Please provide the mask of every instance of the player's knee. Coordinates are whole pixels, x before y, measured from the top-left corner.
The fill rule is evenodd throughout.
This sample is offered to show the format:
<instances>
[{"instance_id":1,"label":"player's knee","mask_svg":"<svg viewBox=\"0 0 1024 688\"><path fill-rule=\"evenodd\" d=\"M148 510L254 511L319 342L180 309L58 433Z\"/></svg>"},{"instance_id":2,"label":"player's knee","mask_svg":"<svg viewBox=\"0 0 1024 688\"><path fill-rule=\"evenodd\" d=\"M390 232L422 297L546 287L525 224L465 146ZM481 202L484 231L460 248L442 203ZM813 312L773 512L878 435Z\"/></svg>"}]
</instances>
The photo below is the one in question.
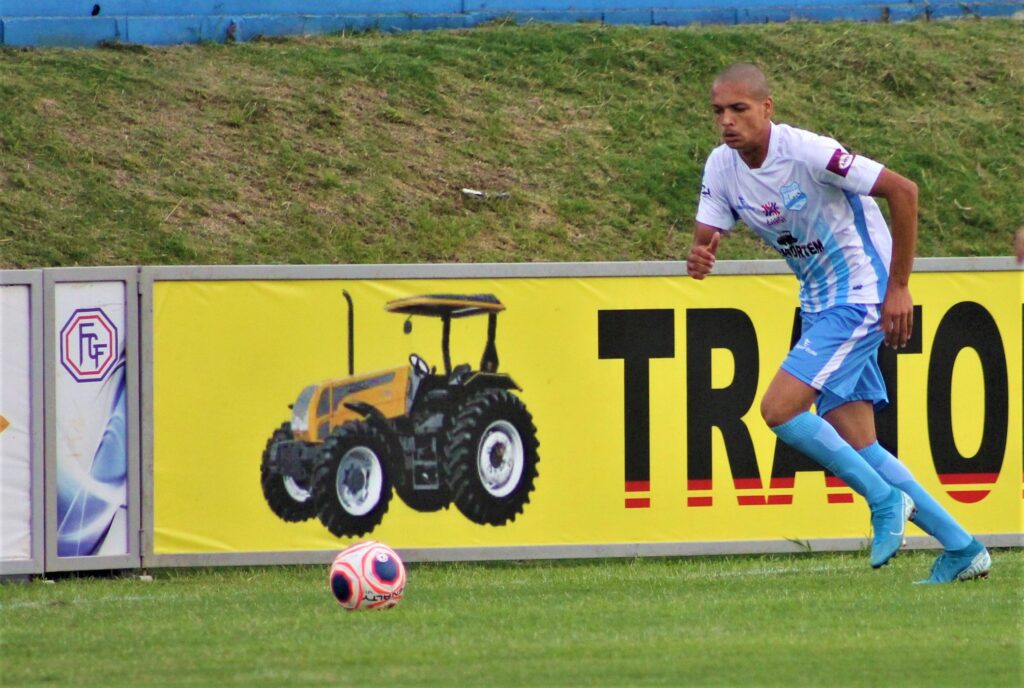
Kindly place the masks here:
<instances>
[{"instance_id":1,"label":"player's knee","mask_svg":"<svg viewBox=\"0 0 1024 688\"><path fill-rule=\"evenodd\" d=\"M798 414L787 408L776 400L766 395L762 400L760 406L760 412L763 419L771 429L786 422Z\"/></svg>"},{"instance_id":2,"label":"player's knee","mask_svg":"<svg viewBox=\"0 0 1024 688\"><path fill-rule=\"evenodd\" d=\"M762 399L760 406L760 413L766 424L771 428L784 424L804 412L810 410L810 402L799 395L777 393L771 386Z\"/></svg>"}]
</instances>

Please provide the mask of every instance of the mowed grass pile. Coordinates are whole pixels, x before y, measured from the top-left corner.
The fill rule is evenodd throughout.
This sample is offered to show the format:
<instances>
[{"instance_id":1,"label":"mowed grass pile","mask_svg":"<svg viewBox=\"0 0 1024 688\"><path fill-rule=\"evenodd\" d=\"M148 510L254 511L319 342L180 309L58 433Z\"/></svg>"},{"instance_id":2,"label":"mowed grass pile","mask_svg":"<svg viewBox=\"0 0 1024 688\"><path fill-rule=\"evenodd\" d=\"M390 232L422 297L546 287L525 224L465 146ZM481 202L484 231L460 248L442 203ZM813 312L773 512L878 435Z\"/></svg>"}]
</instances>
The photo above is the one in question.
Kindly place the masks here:
<instances>
[{"instance_id":1,"label":"mowed grass pile","mask_svg":"<svg viewBox=\"0 0 1024 688\"><path fill-rule=\"evenodd\" d=\"M994 551L994 573L989 580L943 586L916 586L912 581L926 574L935 552L910 552L878 572L869 568L866 553L478 564L420 564L410 566L406 598L395 610L345 613L327 592L327 566L154 571L155 580L77 578L1 586L3 685L178 686L637 686L641 685L818 686L1019 686L1024 632L1024 551Z\"/></svg>"},{"instance_id":2,"label":"mowed grass pile","mask_svg":"<svg viewBox=\"0 0 1024 688\"><path fill-rule=\"evenodd\" d=\"M774 79L779 120L825 133L915 179L921 187L921 256L1008 255L1013 231L1023 221L1024 21L987 20L905 24L797 23L752 26L665 28L586 25L494 25L463 31L353 35L240 44L144 48L0 50L0 267L130 264L335 263L674 260L685 255L704 159L716 142L707 99L709 81L720 68L735 60L757 60ZM748 236L726 242L725 258L774 257ZM479 202L462 197L462 187L511 196Z\"/></svg>"}]
</instances>

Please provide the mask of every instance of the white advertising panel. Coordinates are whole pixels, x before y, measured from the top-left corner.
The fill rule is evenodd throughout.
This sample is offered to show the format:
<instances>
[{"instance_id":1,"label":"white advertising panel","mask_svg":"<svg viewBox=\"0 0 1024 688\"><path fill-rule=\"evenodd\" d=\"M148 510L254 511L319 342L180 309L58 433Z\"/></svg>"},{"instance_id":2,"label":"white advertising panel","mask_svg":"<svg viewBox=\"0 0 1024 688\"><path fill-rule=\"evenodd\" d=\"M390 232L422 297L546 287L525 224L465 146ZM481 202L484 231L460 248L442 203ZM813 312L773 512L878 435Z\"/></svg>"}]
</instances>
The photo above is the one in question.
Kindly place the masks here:
<instances>
[{"instance_id":1,"label":"white advertising panel","mask_svg":"<svg viewBox=\"0 0 1024 688\"><path fill-rule=\"evenodd\" d=\"M26 285L0 285L0 560L24 560L32 557L32 439L31 344L30 288Z\"/></svg>"},{"instance_id":2,"label":"white advertising panel","mask_svg":"<svg viewBox=\"0 0 1024 688\"><path fill-rule=\"evenodd\" d=\"M57 557L71 557L119 555L128 553L128 428L126 394L126 343L125 282L59 283L55 285L54 342L55 433L57 522Z\"/></svg>"}]
</instances>

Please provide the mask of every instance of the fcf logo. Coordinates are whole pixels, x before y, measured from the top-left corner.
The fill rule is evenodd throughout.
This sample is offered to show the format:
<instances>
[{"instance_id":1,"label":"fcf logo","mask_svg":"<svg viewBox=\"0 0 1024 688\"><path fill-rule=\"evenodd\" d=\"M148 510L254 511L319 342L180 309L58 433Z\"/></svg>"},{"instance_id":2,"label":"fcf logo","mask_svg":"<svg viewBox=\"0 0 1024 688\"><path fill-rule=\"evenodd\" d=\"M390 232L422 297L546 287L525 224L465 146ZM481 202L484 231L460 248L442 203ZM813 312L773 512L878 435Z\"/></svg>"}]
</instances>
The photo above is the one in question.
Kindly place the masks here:
<instances>
[{"instance_id":1,"label":"fcf logo","mask_svg":"<svg viewBox=\"0 0 1024 688\"><path fill-rule=\"evenodd\" d=\"M60 360L62 365L72 376L78 382L102 381L114 366L118 353L118 329L101 308L84 308L75 310L60 331Z\"/></svg>"}]
</instances>

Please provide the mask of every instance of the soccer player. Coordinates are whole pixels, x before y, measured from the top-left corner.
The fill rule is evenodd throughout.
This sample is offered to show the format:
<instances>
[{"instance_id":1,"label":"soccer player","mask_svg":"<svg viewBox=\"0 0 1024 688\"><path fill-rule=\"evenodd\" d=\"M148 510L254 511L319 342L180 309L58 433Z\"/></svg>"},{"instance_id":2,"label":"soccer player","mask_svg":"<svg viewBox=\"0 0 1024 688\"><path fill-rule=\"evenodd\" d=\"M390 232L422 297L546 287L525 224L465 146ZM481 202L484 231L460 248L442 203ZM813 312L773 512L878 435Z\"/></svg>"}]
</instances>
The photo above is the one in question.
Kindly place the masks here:
<instances>
[{"instance_id":1,"label":"soccer player","mask_svg":"<svg viewBox=\"0 0 1024 688\"><path fill-rule=\"evenodd\" d=\"M904 465L877 442L873 410L889 403L876 355L881 343L893 348L905 347L912 333L913 302L908 288L917 237L917 185L871 159L850 153L833 139L772 121L774 103L765 75L756 65L740 63L721 71L711 87L711 104L723 144L713 150L706 161L692 245L687 262L688 274L699 281L712 272L719 241L740 219L784 257L800 282L801 335L766 390L760 406L762 417L780 439L817 461L865 498L871 510L873 534L870 561L875 569L886 564L902 545L907 518L938 540L944 548L924 583L942 583L987 576L992 563L986 548L960 526L944 508L921 487ZM892 221L891 233L872 196L886 198Z\"/></svg>"}]
</instances>

